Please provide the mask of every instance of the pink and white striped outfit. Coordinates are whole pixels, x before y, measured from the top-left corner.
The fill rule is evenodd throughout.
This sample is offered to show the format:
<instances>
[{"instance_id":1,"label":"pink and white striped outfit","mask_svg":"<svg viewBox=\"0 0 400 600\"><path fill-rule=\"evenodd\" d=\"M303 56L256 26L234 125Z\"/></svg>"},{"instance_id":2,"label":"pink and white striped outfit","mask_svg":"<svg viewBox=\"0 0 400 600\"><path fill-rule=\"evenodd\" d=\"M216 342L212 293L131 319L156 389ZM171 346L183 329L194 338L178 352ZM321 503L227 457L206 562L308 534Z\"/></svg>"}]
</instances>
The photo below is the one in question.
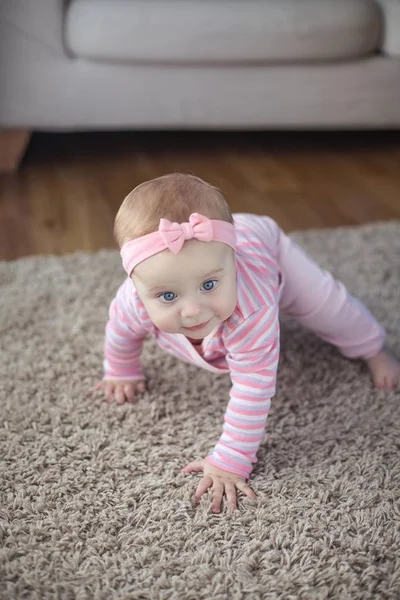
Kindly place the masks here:
<instances>
[{"instance_id":1,"label":"pink and white striped outfit","mask_svg":"<svg viewBox=\"0 0 400 600\"><path fill-rule=\"evenodd\" d=\"M319 268L270 218L246 214L234 214L234 219L237 238L236 257L238 301L233 314L206 337L196 349L184 335L166 333L155 327L138 295L131 279L127 277L111 303L106 331L104 368L106 380L136 380L144 378L140 359L143 341L147 335L153 336L161 348L182 360L216 373L229 372L232 384L221 437L206 460L215 466L248 478L264 433L272 398L275 394L276 376L279 358L279 312L283 311L314 331L323 339L337 346L346 357L368 358L379 352L383 345L385 332L362 303L348 293L343 284L335 280L330 273Z\"/></svg>"}]
</instances>

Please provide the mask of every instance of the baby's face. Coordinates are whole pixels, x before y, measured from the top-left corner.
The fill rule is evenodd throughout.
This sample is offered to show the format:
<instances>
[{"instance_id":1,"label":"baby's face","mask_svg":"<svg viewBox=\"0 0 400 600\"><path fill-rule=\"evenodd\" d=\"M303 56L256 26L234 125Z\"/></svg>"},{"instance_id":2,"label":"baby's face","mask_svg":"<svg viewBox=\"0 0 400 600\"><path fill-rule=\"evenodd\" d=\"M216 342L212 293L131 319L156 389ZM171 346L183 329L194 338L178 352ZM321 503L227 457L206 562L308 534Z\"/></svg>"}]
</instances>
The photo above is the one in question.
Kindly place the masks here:
<instances>
[{"instance_id":1,"label":"baby's face","mask_svg":"<svg viewBox=\"0 0 400 600\"><path fill-rule=\"evenodd\" d=\"M132 274L132 278L139 296L145 307L152 321L159 329L169 333L178 333L194 339L201 339L208 335L213 329L233 313L237 300L235 259L233 250L227 245L219 242L200 242L196 240L188 240L177 256L166 250L147 259L138 265Z\"/></svg>"}]
</instances>

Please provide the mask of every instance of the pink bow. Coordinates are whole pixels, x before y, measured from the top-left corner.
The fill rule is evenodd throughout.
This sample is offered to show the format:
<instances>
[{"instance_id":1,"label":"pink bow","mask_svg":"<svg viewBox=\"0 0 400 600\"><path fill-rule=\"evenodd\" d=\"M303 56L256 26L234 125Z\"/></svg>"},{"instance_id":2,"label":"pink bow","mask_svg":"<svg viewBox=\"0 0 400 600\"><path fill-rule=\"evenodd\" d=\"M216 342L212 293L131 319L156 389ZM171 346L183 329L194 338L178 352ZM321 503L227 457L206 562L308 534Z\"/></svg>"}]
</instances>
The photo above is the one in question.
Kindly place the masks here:
<instances>
[{"instance_id":1,"label":"pink bow","mask_svg":"<svg viewBox=\"0 0 400 600\"><path fill-rule=\"evenodd\" d=\"M177 223L173 223L166 219L160 219L159 232L164 242L173 254L179 253L185 241L194 238L198 240L207 242L212 240L213 234L213 227L210 219L197 213L192 213L189 218L189 221L181 224Z\"/></svg>"}]
</instances>

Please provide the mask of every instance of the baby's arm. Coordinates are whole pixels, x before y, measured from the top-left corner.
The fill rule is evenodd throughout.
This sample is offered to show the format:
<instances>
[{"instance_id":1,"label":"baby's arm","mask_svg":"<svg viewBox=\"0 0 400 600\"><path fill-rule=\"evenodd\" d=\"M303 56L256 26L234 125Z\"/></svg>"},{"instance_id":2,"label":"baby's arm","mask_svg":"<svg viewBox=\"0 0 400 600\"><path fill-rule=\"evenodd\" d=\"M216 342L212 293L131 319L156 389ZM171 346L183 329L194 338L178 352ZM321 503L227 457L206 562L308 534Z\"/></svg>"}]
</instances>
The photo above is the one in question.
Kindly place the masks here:
<instances>
[{"instance_id":1,"label":"baby's arm","mask_svg":"<svg viewBox=\"0 0 400 600\"><path fill-rule=\"evenodd\" d=\"M205 460L211 464L227 471L241 475L247 479L252 471L252 464L257 462L256 454L263 437L272 397L275 393L277 368L279 359L279 322L277 306L265 306L249 317L234 330L228 337L226 346L228 350L227 361L230 369L232 384L222 435L211 453Z\"/></svg>"},{"instance_id":2,"label":"baby's arm","mask_svg":"<svg viewBox=\"0 0 400 600\"><path fill-rule=\"evenodd\" d=\"M144 339L147 333L143 328L133 305L132 284L128 279L119 288L116 296L111 303L109 311L109 319L107 323L104 348L104 377L100 385L104 390L108 401L114 396L118 403L124 402L125 398L133 402L136 391L144 391L144 375L141 363L141 354Z\"/></svg>"}]
</instances>

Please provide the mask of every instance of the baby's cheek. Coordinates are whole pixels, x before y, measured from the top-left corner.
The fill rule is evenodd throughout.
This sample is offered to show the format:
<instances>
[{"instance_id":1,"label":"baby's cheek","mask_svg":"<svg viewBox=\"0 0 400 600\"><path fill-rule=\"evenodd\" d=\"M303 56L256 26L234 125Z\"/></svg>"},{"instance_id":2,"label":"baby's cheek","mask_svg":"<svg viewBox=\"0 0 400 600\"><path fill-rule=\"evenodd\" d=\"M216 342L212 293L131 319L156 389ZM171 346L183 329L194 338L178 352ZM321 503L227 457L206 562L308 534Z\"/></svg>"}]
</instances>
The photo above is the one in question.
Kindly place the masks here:
<instances>
[{"instance_id":1,"label":"baby's cheek","mask_svg":"<svg viewBox=\"0 0 400 600\"><path fill-rule=\"evenodd\" d=\"M223 321L229 318L233 312L235 308L236 304L236 300L232 297L226 298L220 298L216 303L214 307L214 312L221 321Z\"/></svg>"},{"instance_id":2,"label":"baby's cheek","mask_svg":"<svg viewBox=\"0 0 400 600\"><path fill-rule=\"evenodd\" d=\"M152 321L157 328L168 333L174 333L176 330L176 324L174 319L172 315L164 311L153 311L149 315Z\"/></svg>"},{"instance_id":3,"label":"baby's cheek","mask_svg":"<svg viewBox=\"0 0 400 600\"><path fill-rule=\"evenodd\" d=\"M165 318L159 323L161 324L157 327L160 329L168 333L176 333L178 329L178 327L175 321L171 321L171 319L165 319Z\"/></svg>"}]
</instances>

